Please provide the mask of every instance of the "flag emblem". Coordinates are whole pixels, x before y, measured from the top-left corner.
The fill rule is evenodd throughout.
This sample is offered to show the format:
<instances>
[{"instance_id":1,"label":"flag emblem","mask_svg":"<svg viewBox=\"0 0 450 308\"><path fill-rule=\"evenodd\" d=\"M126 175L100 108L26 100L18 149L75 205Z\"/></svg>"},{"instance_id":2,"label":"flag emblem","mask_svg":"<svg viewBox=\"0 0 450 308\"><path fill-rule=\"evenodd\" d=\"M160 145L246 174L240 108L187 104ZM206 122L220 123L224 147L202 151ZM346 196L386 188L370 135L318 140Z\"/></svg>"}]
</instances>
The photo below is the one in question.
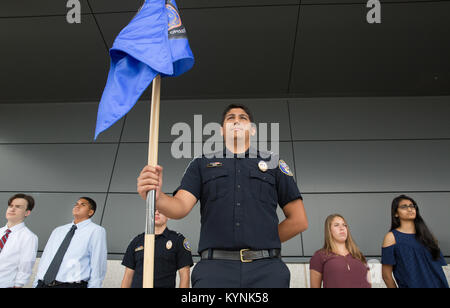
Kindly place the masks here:
<instances>
[{"instance_id":1,"label":"flag emblem","mask_svg":"<svg viewBox=\"0 0 450 308\"><path fill-rule=\"evenodd\" d=\"M166 8L168 11L169 25L168 23L169 29L169 31L173 30L175 28L182 26L181 18L180 17L178 12L174 6L169 2L167 3L166 4Z\"/></svg>"}]
</instances>

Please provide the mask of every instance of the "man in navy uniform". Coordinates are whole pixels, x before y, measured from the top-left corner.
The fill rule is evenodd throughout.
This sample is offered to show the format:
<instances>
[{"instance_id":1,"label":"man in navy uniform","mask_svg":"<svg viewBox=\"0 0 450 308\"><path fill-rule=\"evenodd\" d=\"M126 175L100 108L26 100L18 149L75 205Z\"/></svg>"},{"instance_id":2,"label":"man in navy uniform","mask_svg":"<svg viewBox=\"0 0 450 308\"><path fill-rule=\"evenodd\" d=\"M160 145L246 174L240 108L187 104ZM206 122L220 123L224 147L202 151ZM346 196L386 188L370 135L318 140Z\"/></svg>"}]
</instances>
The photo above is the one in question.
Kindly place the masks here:
<instances>
[{"instance_id":1,"label":"man in navy uniform","mask_svg":"<svg viewBox=\"0 0 450 308\"><path fill-rule=\"evenodd\" d=\"M155 261L154 288L175 288L176 284L176 273L179 272L179 288L189 288L190 268L193 264L190 245L186 238L182 234L168 229L167 224L168 218L157 210L155 212L155 232L156 236L155 247ZM142 288L143 284L144 245L145 234L143 233L133 239L128 248L121 264L125 266L125 271L121 286L123 288Z\"/></svg>"},{"instance_id":2,"label":"man in navy uniform","mask_svg":"<svg viewBox=\"0 0 450 308\"><path fill-rule=\"evenodd\" d=\"M225 149L213 157L204 155L191 161L182 179L181 184L171 197L162 192L162 179L163 167L145 166L138 179L138 192L144 200L149 190L156 190L156 207L169 218L180 219L188 215L199 199L201 206L201 226L199 250L202 259L195 267L192 274L192 286L199 288L232 288L289 287L290 275L289 268L281 261L281 244L307 229L308 223L301 195L295 182L291 171L285 162L266 155L250 147L250 137L257 133L252 124L252 114L245 105L230 105L223 112L221 133L224 137ZM279 223L276 211L278 203L287 218Z\"/></svg>"}]
</instances>

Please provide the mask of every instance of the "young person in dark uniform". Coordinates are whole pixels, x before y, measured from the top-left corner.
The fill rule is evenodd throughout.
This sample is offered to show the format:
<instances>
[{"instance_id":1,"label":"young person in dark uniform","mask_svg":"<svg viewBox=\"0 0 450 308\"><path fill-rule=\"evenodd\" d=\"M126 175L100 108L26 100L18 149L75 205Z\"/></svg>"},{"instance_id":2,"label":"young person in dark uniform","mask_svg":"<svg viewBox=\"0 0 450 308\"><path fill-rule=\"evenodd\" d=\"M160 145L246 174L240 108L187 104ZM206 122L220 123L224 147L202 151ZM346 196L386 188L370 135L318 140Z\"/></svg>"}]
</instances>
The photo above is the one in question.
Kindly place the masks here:
<instances>
[{"instance_id":1,"label":"young person in dark uniform","mask_svg":"<svg viewBox=\"0 0 450 308\"><path fill-rule=\"evenodd\" d=\"M290 277L289 268L281 261L281 244L307 229L308 223L301 195L287 164L273 155L258 151L250 147L250 137L256 134L256 130L252 125L252 114L245 105L230 105L224 110L221 131L224 138L225 148L214 156L204 155L191 161L178 188L171 197L162 192L162 166L145 166L138 179L138 193L145 199L148 191L156 190L156 207L169 218L179 219L186 217L199 199L201 206L201 226L199 250L202 259L195 267L192 274L192 286L202 288L230 288L289 287ZM277 213L277 203L282 208L286 219L279 223Z\"/></svg>"},{"instance_id":2,"label":"young person in dark uniform","mask_svg":"<svg viewBox=\"0 0 450 308\"><path fill-rule=\"evenodd\" d=\"M193 264L190 245L183 235L177 232L167 229L167 217L155 210L155 232L156 236L155 247L155 261L154 284L154 288L175 288L176 284L176 273L179 272L179 288L188 288L190 281L190 268ZM132 240L126 251L122 264L126 267L121 287L124 288L142 288L143 284L144 239L145 234L143 233Z\"/></svg>"}]
</instances>

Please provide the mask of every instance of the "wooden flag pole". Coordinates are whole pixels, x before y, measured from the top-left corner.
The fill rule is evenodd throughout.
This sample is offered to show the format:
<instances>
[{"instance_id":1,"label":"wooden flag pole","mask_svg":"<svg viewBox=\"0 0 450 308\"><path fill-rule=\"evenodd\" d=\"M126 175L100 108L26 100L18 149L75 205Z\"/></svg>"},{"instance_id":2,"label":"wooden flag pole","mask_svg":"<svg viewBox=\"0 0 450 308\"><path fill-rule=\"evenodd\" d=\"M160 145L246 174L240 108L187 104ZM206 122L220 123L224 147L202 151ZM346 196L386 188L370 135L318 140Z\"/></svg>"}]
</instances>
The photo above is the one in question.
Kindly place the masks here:
<instances>
[{"instance_id":1,"label":"wooden flag pole","mask_svg":"<svg viewBox=\"0 0 450 308\"><path fill-rule=\"evenodd\" d=\"M154 284L154 263L155 241L155 223L154 219L155 213L156 191L152 190L147 194L146 207L146 224L144 250L143 285L144 288L153 288ZM148 165L153 166L157 166L158 156L159 123L160 107L160 97L161 79L160 75L157 75L152 82L153 83L151 103L150 124L149 137L148 160Z\"/></svg>"}]
</instances>

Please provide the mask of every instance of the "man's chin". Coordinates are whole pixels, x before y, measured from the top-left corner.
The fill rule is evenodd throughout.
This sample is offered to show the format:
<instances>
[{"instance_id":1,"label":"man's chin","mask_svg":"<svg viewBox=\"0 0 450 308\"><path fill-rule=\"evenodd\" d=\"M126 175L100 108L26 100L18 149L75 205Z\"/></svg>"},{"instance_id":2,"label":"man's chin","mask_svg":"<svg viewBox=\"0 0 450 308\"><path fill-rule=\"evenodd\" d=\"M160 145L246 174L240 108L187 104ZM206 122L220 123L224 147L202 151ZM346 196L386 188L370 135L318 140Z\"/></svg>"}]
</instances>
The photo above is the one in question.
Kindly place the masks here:
<instances>
[{"instance_id":1,"label":"man's chin","mask_svg":"<svg viewBox=\"0 0 450 308\"><path fill-rule=\"evenodd\" d=\"M16 223L14 222L18 221L18 218L14 215L6 215L6 219L10 222Z\"/></svg>"}]
</instances>

